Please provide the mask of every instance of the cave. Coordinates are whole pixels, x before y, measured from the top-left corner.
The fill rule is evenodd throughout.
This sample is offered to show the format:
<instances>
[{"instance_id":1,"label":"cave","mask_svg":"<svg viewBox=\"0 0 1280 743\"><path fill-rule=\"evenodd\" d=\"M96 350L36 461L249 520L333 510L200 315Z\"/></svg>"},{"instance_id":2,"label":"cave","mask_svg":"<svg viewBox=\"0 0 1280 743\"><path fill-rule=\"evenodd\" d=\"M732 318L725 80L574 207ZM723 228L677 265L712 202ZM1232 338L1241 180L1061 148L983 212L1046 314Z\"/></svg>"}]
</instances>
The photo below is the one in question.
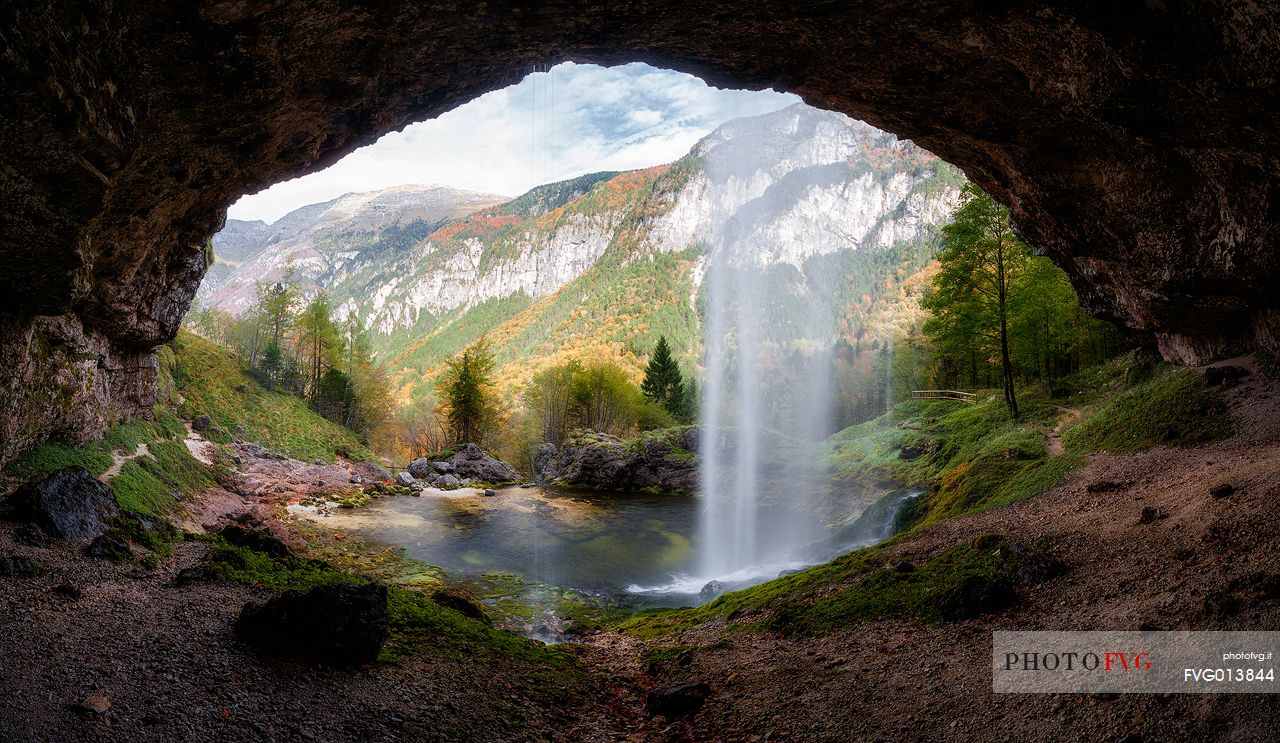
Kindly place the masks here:
<instances>
[{"instance_id":1,"label":"cave","mask_svg":"<svg viewBox=\"0 0 1280 743\"><path fill-rule=\"evenodd\" d=\"M47 438L84 439L116 420L147 414L154 398L155 348L173 337L206 269L206 245L237 196L326 166L386 132L438 115L543 65L569 61L608 65L637 60L698 75L714 85L794 91L812 105L849 114L932 150L1011 208L1020 236L1067 271L1090 313L1118 322L1170 361L1195 364L1249 350L1280 347L1280 140L1272 123L1280 70L1280 10L1273 3L1225 0L1135 4L904 0L888 2L759 2L748 11L712 2L407 4L316 2L117 3L75 0L51 5L8 4L4 10L3 141L0 302L0 462Z\"/></svg>"}]
</instances>

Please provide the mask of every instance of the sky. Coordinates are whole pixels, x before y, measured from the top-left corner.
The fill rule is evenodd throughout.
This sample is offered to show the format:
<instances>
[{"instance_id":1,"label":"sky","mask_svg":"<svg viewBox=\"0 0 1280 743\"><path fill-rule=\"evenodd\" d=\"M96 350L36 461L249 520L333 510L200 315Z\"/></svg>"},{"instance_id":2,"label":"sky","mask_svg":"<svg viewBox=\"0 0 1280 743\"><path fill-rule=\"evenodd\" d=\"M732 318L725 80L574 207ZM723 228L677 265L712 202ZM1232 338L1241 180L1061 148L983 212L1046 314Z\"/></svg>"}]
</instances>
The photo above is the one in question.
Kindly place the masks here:
<instances>
[{"instance_id":1,"label":"sky","mask_svg":"<svg viewBox=\"0 0 1280 743\"><path fill-rule=\"evenodd\" d=\"M534 73L515 85L482 96L436 118L411 125L352 153L325 170L271 186L258 193L242 197L227 212L234 219L274 221L295 208L352 193L405 184L435 184L514 197L537 185L596 171L637 169L676 160L718 125L731 119L774 111L800 101L797 96L768 90L759 92L715 89L694 76L637 63L612 68L564 63L544 73Z\"/></svg>"}]
</instances>

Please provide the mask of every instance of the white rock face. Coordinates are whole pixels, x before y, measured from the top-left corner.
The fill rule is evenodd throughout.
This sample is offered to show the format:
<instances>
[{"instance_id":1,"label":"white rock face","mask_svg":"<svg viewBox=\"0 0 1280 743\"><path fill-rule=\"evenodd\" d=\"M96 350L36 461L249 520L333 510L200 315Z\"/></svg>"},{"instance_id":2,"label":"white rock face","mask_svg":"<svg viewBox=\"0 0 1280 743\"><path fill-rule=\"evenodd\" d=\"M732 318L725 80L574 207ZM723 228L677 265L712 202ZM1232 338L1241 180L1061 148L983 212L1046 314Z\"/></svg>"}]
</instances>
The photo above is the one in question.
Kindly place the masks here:
<instances>
[{"instance_id":1,"label":"white rock face","mask_svg":"<svg viewBox=\"0 0 1280 743\"><path fill-rule=\"evenodd\" d=\"M352 244L352 235L385 233L388 228L416 229L424 235L446 221L507 200L501 196L477 193L441 186L404 185L372 192L348 194L331 201L307 206L289 213L269 226L258 223L236 222L213 237L216 255L221 244L232 248L241 262L233 272L222 281L202 286L197 296L198 301L239 315L256 301L256 286L282 280L287 268L292 268L297 279L323 287L331 285L335 274L344 270L351 272L362 256L362 250L343 249ZM254 237L259 243L253 247L246 244Z\"/></svg>"},{"instance_id":2,"label":"white rock face","mask_svg":"<svg viewBox=\"0 0 1280 743\"><path fill-rule=\"evenodd\" d=\"M725 234L733 234L733 263L750 266L789 264L801 269L811 256L845 250L873 250L925 237L955 211L962 179L929 153L848 117L798 104L780 112L727 122L692 148L686 177L659 178L648 202L618 208L588 209L573 201L557 212L525 219L489 238L426 238L405 250L366 250L349 235L375 234L412 221L457 217L466 205L488 206L494 197L436 188L426 192L409 188L348 195L283 223L307 223L247 260L206 301L237 314L254 302L256 282L278 280L290 264L299 276L333 292L341 307L357 309L367 327L385 334L414 326L420 321L522 293L533 300L550 295L594 266L626 228L632 241L623 261L654 253L717 250ZM694 268L695 291L705 272L705 259Z\"/></svg>"}]
</instances>

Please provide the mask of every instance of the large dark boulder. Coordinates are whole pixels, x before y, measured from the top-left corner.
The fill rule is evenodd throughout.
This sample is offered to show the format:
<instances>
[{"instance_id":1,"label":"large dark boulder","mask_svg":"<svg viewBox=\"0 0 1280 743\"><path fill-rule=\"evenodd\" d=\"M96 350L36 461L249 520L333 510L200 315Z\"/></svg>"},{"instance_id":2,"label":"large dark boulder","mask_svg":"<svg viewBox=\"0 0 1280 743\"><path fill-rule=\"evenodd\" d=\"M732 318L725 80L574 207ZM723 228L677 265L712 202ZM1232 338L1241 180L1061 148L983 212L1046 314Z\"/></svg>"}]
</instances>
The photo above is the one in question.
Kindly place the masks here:
<instances>
[{"instance_id":1,"label":"large dark boulder","mask_svg":"<svg viewBox=\"0 0 1280 743\"><path fill-rule=\"evenodd\" d=\"M72 540L94 539L108 529L112 519L120 514L113 492L84 468L74 466L57 471L40 481L26 484L10 495L4 504L4 516L9 520L33 524L48 534Z\"/></svg>"},{"instance_id":2,"label":"large dark boulder","mask_svg":"<svg viewBox=\"0 0 1280 743\"><path fill-rule=\"evenodd\" d=\"M468 443L455 453L448 461L453 467L453 474L460 479L470 478L475 481L490 483L505 483L518 481L519 476L516 470L509 464L493 457L474 443Z\"/></svg>"},{"instance_id":3,"label":"large dark boulder","mask_svg":"<svg viewBox=\"0 0 1280 743\"><path fill-rule=\"evenodd\" d=\"M375 660L388 636L387 588L379 583L326 585L304 591L298 590L288 591L262 604L250 603L244 606L236 626L237 633L250 645L263 654L306 660L335 665L357 665Z\"/></svg>"},{"instance_id":4,"label":"large dark boulder","mask_svg":"<svg viewBox=\"0 0 1280 743\"><path fill-rule=\"evenodd\" d=\"M696 428L676 429L650 434L638 441L625 442L611 435L592 432L579 432L558 450L549 445L542 447L535 462L540 478L562 485L614 491L659 491L667 493L692 493L698 488L697 454L684 446L688 441L697 439Z\"/></svg>"},{"instance_id":5,"label":"large dark boulder","mask_svg":"<svg viewBox=\"0 0 1280 743\"><path fill-rule=\"evenodd\" d=\"M647 711L651 715L660 715L669 719L684 717L694 713L702 707L711 693L709 685L704 682L678 684L653 691L648 694L646 702Z\"/></svg>"},{"instance_id":6,"label":"large dark boulder","mask_svg":"<svg viewBox=\"0 0 1280 743\"><path fill-rule=\"evenodd\" d=\"M430 459L426 458L418 458L409 463L407 470L409 474L414 478L425 480L429 479L435 472Z\"/></svg>"}]
</instances>

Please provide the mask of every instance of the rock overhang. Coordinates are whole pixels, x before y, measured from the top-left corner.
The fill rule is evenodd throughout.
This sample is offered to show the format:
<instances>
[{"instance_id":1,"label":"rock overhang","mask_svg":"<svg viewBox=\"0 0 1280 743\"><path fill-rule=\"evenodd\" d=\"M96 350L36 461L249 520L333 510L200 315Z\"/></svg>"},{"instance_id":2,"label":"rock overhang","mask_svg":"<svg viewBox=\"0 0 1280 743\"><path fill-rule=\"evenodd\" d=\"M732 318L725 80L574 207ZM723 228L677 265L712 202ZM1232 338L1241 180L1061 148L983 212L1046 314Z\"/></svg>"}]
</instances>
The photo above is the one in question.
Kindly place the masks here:
<instances>
[{"instance_id":1,"label":"rock overhang","mask_svg":"<svg viewBox=\"0 0 1280 743\"><path fill-rule=\"evenodd\" d=\"M792 90L816 106L844 112L931 149L1009 205L1023 237L1067 270L1088 308L1149 338L1169 359L1191 363L1260 346L1276 348L1280 325L1280 133L1272 123L1280 76L1280 7L1264 2L1209 0L1177 6L928 0L829 3L755 2L747 9L706 1L519 3L435 6L276 2L110 3L103 0L71 0L39 9L11 5L0 13L7 45L0 133L8 161L0 176L5 218L0 226L0 304L8 356L30 363L36 338L76 359L86 347L103 361L98 389L115 416L147 411L149 404L124 377L175 332L205 270L203 247L239 194L326 166L360 145L512 82L534 66L568 60L605 64L642 61L699 75L714 85ZM46 411L1 425L0 461L21 445L59 431L78 437L101 425L104 417ZM33 364L17 363L4 373L6 410L35 409Z\"/></svg>"}]
</instances>

